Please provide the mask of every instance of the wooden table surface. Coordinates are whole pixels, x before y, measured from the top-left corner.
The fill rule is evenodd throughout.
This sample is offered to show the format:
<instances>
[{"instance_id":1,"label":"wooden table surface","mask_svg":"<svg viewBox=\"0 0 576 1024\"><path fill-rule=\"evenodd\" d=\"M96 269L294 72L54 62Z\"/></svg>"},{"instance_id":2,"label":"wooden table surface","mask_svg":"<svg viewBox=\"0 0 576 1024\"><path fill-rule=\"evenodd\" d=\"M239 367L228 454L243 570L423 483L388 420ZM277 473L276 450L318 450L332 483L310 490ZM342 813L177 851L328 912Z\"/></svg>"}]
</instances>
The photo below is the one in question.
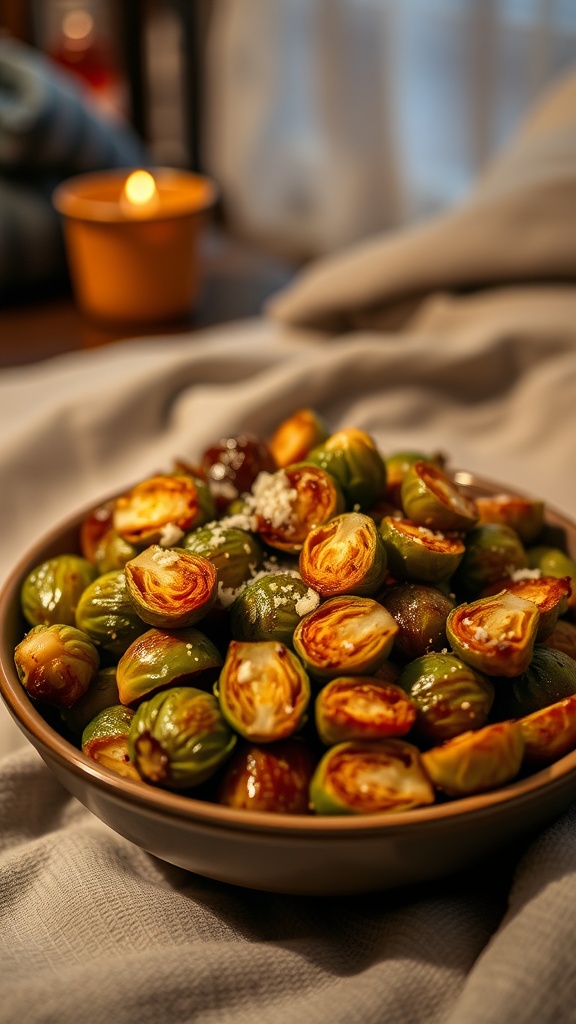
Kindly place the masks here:
<instances>
[{"instance_id":1,"label":"wooden table surface","mask_svg":"<svg viewBox=\"0 0 576 1024\"><path fill-rule=\"evenodd\" d=\"M266 298L287 283L293 271L292 267L252 247L214 231L206 238L203 250L204 282L201 296L197 306L186 320L168 323L118 325L95 323L80 312L70 291L64 286L47 295L32 295L14 300L0 308L0 368L29 364L64 353L107 345L122 339L155 335L177 334L229 321L258 315Z\"/></svg>"}]
</instances>

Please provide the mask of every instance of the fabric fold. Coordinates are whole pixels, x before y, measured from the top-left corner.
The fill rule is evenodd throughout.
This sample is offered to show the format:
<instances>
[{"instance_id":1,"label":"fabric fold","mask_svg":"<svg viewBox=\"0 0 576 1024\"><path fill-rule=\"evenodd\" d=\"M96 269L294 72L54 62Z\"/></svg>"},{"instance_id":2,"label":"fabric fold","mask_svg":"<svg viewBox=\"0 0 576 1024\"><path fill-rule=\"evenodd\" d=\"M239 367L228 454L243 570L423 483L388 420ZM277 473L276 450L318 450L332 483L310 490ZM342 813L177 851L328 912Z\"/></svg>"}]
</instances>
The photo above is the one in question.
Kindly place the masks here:
<instances>
[{"instance_id":1,"label":"fabric fold","mask_svg":"<svg viewBox=\"0 0 576 1024\"><path fill-rule=\"evenodd\" d=\"M309 326L335 333L362 326L392 330L406 322L426 296L439 291L463 292L508 284L573 281L576 273L576 72L559 81L528 116L504 152L487 170L468 197L453 209L411 227L370 238L336 254L316 260L302 270L284 290L272 296L266 307L267 315L282 322Z\"/></svg>"}]
</instances>

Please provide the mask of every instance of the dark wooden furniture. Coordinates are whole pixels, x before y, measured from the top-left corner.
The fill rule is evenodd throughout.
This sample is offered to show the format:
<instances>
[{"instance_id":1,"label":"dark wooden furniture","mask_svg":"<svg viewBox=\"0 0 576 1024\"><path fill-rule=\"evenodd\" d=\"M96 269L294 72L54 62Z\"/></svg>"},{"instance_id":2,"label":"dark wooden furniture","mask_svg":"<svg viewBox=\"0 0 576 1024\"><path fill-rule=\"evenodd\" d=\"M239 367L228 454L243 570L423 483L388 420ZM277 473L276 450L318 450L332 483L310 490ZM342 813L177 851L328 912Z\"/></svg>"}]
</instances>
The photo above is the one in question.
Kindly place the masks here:
<instances>
[{"instance_id":1,"label":"dark wooden furniture","mask_svg":"<svg viewBox=\"0 0 576 1024\"><path fill-rule=\"evenodd\" d=\"M186 319L171 323L118 325L98 323L89 320L79 311L70 292L64 289L48 294L22 295L0 308L0 368L28 364L65 353L111 344L125 338L185 334L203 327L259 315L267 297L288 282L293 269L254 249L214 230L207 235L204 250L204 284L199 303Z\"/></svg>"}]
</instances>

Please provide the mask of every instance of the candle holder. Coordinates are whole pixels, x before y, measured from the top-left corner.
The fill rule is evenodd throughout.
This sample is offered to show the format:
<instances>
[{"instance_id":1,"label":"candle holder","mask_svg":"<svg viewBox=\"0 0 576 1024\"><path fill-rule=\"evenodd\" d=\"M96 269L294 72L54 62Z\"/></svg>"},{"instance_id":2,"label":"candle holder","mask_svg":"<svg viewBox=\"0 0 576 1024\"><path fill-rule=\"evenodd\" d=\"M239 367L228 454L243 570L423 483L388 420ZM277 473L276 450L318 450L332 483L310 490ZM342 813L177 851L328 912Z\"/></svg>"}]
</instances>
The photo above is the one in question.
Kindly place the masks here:
<instances>
[{"instance_id":1,"label":"candle holder","mask_svg":"<svg viewBox=\"0 0 576 1024\"><path fill-rule=\"evenodd\" d=\"M60 184L53 193L53 206L61 214L70 276L78 305L90 317L111 322L132 322L169 321L188 317L198 300L201 283L199 243L207 212L217 199L217 186L211 178L180 170L157 168L150 171L113 170L79 175Z\"/></svg>"}]
</instances>

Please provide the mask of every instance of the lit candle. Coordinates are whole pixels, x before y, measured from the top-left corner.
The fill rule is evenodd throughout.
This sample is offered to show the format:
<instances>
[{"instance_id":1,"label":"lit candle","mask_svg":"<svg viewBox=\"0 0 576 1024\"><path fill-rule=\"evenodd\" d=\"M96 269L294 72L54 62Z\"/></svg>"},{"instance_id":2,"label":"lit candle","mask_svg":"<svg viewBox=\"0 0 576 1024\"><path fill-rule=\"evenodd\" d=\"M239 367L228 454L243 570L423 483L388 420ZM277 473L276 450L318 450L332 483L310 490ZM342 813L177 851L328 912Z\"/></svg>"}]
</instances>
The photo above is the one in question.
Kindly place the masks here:
<instances>
[{"instance_id":1,"label":"lit candle","mask_svg":"<svg viewBox=\"0 0 576 1024\"><path fill-rule=\"evenodd\" d=\"M132 172L125 181L120 200L122 208L128 216L149 217L152 211L157 210L159 206L159 195L155 180L152 174L146 170L140 169Z\"/></svg>"},{"instance_id":2,"label":"lit candle","mask_svg":"<svg viewBox=\"0 0 576 1024\"><path fill-rule=\"evenodd\" d=\"M53 197L54 206L62 215L70 274L79 305L91 316L114 321L158 321L184 317L191 312L199 292L198 240L203 224L203 215L216 201L217 189L212 179L184 171L161 169L98 172L72 178L58 186Z\"/></svg>"}]
</instances>

